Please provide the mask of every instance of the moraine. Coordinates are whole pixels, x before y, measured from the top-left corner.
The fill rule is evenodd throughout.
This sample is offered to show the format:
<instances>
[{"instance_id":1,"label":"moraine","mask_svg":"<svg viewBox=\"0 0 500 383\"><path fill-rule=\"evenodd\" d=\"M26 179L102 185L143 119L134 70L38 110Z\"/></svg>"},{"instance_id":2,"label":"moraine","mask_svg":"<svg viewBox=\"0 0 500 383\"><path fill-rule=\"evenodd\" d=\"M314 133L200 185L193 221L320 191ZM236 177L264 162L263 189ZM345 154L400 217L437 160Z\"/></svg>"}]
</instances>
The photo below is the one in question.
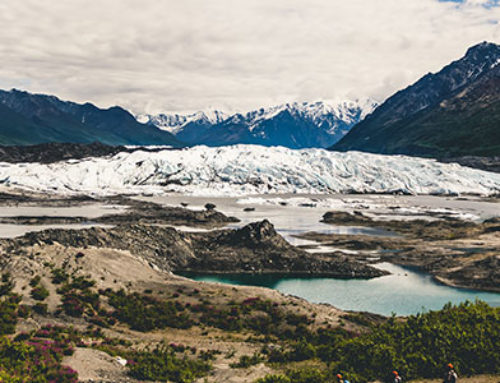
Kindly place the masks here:
<instances>
[{"instance_id":1,"label":"moraine","mask_svg":"<svg viewBox=\"0 0 500 383\"><path fill-rule=\"evenodd\" d=\"M264 195L247 198L212 198L172 195L168 196L146 197L139 198L169 205L187 204L194 209L199 209L208 201L213 202L225 214L238 217L241 221L237 226L267 218L276 226L277 231L294 245L311 245L311 241L306 241L293 236L301 233L313 231L323 233L354 234L385 237L395 234L369 227L331 226L320 222L321 216L330 208L346 211L362 209L382 216L393 217L399 216L404 219L427 216L437 212L453 217L481 220L500 216L500 207L498 203L478 198L467 199L427 196L335 195L286 195L274 196ZM406 315L429 310L439 309L448 302L458 303L468 300L482 299L493 306L500 306L500 294L446 286L438 282L429 275L421 272L414 268L407 268L388 263L379 263L377 267L389 271L391 275L366 280L305 277L292 277L283 275L199 274L186 274L184 275L199 281L262 286L300 297L315 303L327 303L345 310L365 311L388 315L394 312L399 315Z\"/></svg>"}]
</instances>

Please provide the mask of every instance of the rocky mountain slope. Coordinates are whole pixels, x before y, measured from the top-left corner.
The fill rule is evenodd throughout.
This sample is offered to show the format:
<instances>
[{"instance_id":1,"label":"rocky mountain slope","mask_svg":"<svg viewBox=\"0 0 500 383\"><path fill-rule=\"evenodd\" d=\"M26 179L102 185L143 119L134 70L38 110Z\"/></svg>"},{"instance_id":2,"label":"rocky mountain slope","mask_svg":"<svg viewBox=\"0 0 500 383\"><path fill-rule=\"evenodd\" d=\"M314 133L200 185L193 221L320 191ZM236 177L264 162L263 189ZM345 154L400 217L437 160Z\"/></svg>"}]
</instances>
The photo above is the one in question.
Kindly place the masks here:
<instances>
[{"instance_id":1,"label":"rocky mountain slope","mask_svg":"<svg viewBox=\"0 0 500 383\"><path fill-rule=\"evenodd\" d=\"M89 157L98 157L117 154L121 151L127 151L127 148L122 146L111 146L102 144L98 142L88 144L68 143L46 143L35 145L20 146L16 145L6 145L0 146L0 162L16 163L23 162L28 162L51 163L64 160L75 159L79 159Z\"/></svg>"},{"instance_id":2,"label":"rocky mountain slope","mask_svg":"<svg viewBox=\"0 0 500 383\"><path fill-rule=\"evenodd\" d=\"M369 265L342 257L332 257L319 254L310 254L289 244L275 230L272 224L267 221L263 221L250 224L240 229L215 231L204 233L191 233L179 231L171 227L124 224L111 229L103 228L91 228L87 230L73 230L53 229L40 232L32 232L13 240L5 242L12 246L31 246L42 243L50 245L56 242L64 246L77 247L98 247L128 250L160 269L177 273L189 272L210 273L281 273L289 275L313 275L320 276L370 278L380 276L386 273Z\"/></svg>"},{"instance_id":3,"label":"rocky mountain slope","mask_svg":"<svg viewBox=\"0 0 500 383\"><path fill-rule=\"evenodd\" d=\"M166 145L181 146L180 142L171 134L150 125L140 123L127 111L119 107L114 107L107 109L101 109L89 103L81 104L63 101L53 96L33 94L16 90L0 91L0 144L7 145L29 145L52 142L89 143L97 141L111 145Z\"/></svg>"},{"instance_id":4,"label":"rocky mountain slope","mask_svg":"<svg viewBox=\"0 0 500 383\"><path fill-rule=\"evenodd\" d=\"M345 101L333 106L323 102L286 104L267 108L263 108L243 114L227 115L218 111L200 112L186 116L162 114L156 116L138 115L138 121L146 122L172 133L181 141L191 144L204 144L210 146L219 146L235 144L256 144L268 146L282 146L293 148L328 147L344 136L354 124L360 121L364 116L372 111L376 104L373 100L363 100L359 101Z\"/></svg>"},{"instance_id":5,"label":"rocky mountain slope","mask_svg":"<svg viewBox=\"0 0 500 383\"><path fill-rule=\"evenodd\" d=\"M437 157L454 157L470 155L481 156L494 156L500 153L500 46L492 43L482 43L469 49L464 57L450 64L435 74L428 74L411 86L398 92L386 101L364 120L358 124L340 141L331 148L339 151L355 150L378 153L395 154L404 154Z\"/></svg>"}]
</instances>

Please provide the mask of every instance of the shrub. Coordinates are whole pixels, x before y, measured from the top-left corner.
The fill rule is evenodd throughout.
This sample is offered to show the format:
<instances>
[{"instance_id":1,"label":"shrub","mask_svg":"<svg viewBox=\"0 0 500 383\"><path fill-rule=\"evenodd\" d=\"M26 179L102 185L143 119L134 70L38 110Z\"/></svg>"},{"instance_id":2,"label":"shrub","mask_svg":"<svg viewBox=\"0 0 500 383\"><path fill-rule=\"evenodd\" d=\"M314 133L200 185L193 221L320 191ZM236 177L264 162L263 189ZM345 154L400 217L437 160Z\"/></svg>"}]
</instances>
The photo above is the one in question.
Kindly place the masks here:
<instances>
[{"instance_id":1,"label":"shrub","mask_svg":"<svg viewBox=\"0 0 500 383\"><path fill-rule=\"evenodd\" d=\"M60 284L68 282L69 276L65 271L64 269L60 268L56 268L52 270L52 283L56 284Z\"/></svg>"},{"instance_id":2,"label":"shrub","mask_svg":"<svg viewBox=\"0 0 500 383\"><path fill-rule=\"evenodd\" d=\"M17 321L17 313L18 305L21 299L21 297L15 294L11 294L0 300L0 335L10 334L14 333Z\"/></svg>"},{"instance_id":3,"label":"shrub","mask_svg":"<svg viewBox=\"0 0 500 383\"><path fill-rule=\"evenodd\" d=\"M268 375L263 378L256 380L255 383L291 383L291 379L284 375Z\"/></svg>"},{"instance_id":4,"label":"shrub","mask_svg":"<svg viewBox=\"0 0 500 383\"><path fill-rule=\"evenodd\" d=\"M92 317L96 316L100 308L100 295L97 293L92 291L91 288L95 285L95 281L86 278L81 276L73 276L70 280L69 276L62 286L57 289L57 292L62 295L62 303L60 307L66 315L69 315L75 317L81 317L85 315Z\"/></svg>"},{"instance_id":5,"label":"shrub","mask_svg":"<svg viewBox=\"0 0 500 383\"><path fill-rule=\"evenodd\" d=\"M302 368L287 372L287 375L291 382L296 383L324 383L331 382L332 378L329 372L324 370L320 370L316 368Z\"/></svg>"},{"instance_id":6,"label":"shrub","mask_svg":"<svg viewBox=\"0 0 500 383\"><path fill-rule=\"evenodd\" d=\"M209 363L199 360L189 359L185 356L181 358L176 357L174 351L164 345L160 345L151 352L144 351L135 353L132 360L126 365L129 367L129 375L135 379L144 380L149 380L166 382L187 383L192 382L196 379L204 376L210 371L211 367Z\"/></svg>"},{"instance_id":7,"label":"shrub","mask_svg":"<svg viewBox=\"0 0 500 383\"><path fill-rule=\"evenodd\" d=\"M48 311L47 304L40 303L36 303L36 304L32 306L33 311L41 315L46 315Z\"/></svg>"},{"instance_id":8,"label":"shrub","mask_svg":"<svg viewBox=\"0 0 500 383\"><path fill-rule=\"evenodd\" d=\"M68 367L62 366L61 362L64 356L72 354L72 349L67 343L49 340L41 340L34 338L27 340L16 340L12 341L4 337L0 339L0 361L2 382L8 382L53 383L77 383L77 373Z\"/></svg>"},{"instance_id":9,"label":"shrub","mask_svg":"<svg viewBox=\"0 0 500 383\"><path fill-rule=\"evenodd\" d=\"M251 356L245 355L241 356L238 362L230 364L231 369L232 368L247 368L251 366L256 365L264 361L264 358L259 353L255 353Z\"/></svg>"},{"instance_id":10,"label":"shrub","mask_svg":"<svg viewBox=\"0 0 500 383\"><path fill-rule=\"evenodd\" d=\"M31 290L31 294L32 298L36 300L41 301L45 300L49 295L49 292L44 286L38 285Z\"/></svg>"},{"instance_id":11,"label":"shrub","mask_svg":"<svg viewBox=\"0 0 500 383\"><path fill-rule=\"evenodd\" d=\"M0 297L2 297L8 295L12 292L12 290L14 287L14 283L12 280L10 273L4 273L1 278L0 291Z\"/></svg>"},{"instance_id":12,"label":"shrub","mask_svg":"<svg viewBox=\"0 0 500 383\"><path fill-rule=\"evenodd\" d=\"M38 286L41 280L41 277L38 275L37 275L31 279L29 283L29 284L31 287L35 287Z\"/></svg>"},{"instance_id":13,"label":"shrub","mask_svg":"<svg viewBox=\"0 0 500 383\"><path fill-rule=\"evenodd\" d=\"M118 320L129 325L133 329L139 331L150 331L154 329L160 329L168 327L186 329L191 327L192 323L187 313L181 312L185 309L182 306L171 301L162 301L148 295L141 295L137 293L128 294L121 290L117 292L107 291L106 293L109 298L109 304L116 310L113 314Z\"/></svg>"},{"instance_id":14,"label":"shrub","mask_svg":"<svg viewBox=\"0 0 500 383\"><path fill-rule=\"evenodd\" d=\"M490 308L485 302L463 303L457 306L447 305L441 310L411 316L405 321L399 321L394 318L377 327L373 327L372 332L346 342L339 353L341 369L359 374L361 381L384 379L387 372L395 368L408 379L437 377L442 374L443 366L452 361L460 373L469 375L490 373L494 374L500 372L500 308Z\"/></svg>"}]
</instances>

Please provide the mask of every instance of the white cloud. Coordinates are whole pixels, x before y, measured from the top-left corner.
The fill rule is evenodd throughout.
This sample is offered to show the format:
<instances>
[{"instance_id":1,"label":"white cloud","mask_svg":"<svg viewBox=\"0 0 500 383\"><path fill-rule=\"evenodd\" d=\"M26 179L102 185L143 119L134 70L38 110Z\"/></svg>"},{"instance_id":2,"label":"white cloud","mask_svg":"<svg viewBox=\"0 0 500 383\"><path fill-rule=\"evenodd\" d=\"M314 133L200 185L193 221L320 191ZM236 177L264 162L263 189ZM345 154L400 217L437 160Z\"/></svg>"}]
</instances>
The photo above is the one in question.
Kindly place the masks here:
<instances>
[{"instance_id":1,"label":"white cloud","mask_svg":"<svg viewBox=\"0 0 500 383\"><path fill-rule=\"evenodd\" d=\"M139 111L187 111L212 106L224 109L245 109L282 102L369 96L382 99L430 71L436 71L449 62L463 55L467 47L484 40L500 42L500 8L483 6L492 2L484 0L468 0L461 4L431 0L104 0L95 3L85 0L1 0L0 5L0 88L18 87L32 91L56 94L65 99L94 102L101 106L121 104Z\"/></svg>"}]
</instances>

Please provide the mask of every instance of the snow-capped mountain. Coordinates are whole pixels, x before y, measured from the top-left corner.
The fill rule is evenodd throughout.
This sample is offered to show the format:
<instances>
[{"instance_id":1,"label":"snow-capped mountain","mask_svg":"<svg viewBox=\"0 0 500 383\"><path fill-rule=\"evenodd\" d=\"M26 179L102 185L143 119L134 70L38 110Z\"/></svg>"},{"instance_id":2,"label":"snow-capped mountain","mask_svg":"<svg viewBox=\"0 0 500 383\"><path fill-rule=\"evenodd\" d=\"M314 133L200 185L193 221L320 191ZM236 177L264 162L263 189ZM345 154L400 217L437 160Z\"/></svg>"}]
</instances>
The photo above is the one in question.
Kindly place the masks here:
<instances>
[{"instance_id":1,"label":"snow-capped mountain","mask_svg":"<svg viewBox=\"0 0 500 383\"><path fill-rule=\"evenodd\" d=\"M373 100L366 99L354 101L345 101L337 103L326 103L321 101L312 103L293 103L259 109L245 113L238 113L230 115L215 110L195 113L190 115L162 114L156 116L138 115L139 121L149 123L174 134L179 140L189 144L204 144L210 146L221 146L235 144L258 144L268 146L282 146L293 148L327 147L339 141L355 124L361 120L377 106Z\"/></svg>"},{"instance_id":2,"label":"snow-capped mountain","mask_svg":"<svg viewBox=\"0 0 500 383\"><path fill-rule=\"evenodd\" d=\"M218 110L212 109L185 115L177 114L162 114L154 115L142 114L137 116L137 121L144 123L149 123L163 130L169 131L174 134L179 132L185 126L190 123L213 125L221 122L228 118L230 115Z\"/></svg>"},{"instance_id":3,"label":"snow-capped mountain","mask_svg":"<svg viewBox=\"0 0 500 383\"><path fill-rule=\"evenodd\" d=\"M281 193L378 193L453 194L469 193L491 195L500 192L500 174L484 172L453 164L444 164L434 160L400 156L392 156L353 152L342 153L319 149L308 149L294 150L282 147L268 147L252 145L236 145L216 148L201 146L175 150L122 152L113 156L64 161L48 164L33 163L3 164L0 168L0 186L40 191L72 194L85 193L98 195L178 192L199 195L239 195Z\"/></svg>"}]
</instances>

